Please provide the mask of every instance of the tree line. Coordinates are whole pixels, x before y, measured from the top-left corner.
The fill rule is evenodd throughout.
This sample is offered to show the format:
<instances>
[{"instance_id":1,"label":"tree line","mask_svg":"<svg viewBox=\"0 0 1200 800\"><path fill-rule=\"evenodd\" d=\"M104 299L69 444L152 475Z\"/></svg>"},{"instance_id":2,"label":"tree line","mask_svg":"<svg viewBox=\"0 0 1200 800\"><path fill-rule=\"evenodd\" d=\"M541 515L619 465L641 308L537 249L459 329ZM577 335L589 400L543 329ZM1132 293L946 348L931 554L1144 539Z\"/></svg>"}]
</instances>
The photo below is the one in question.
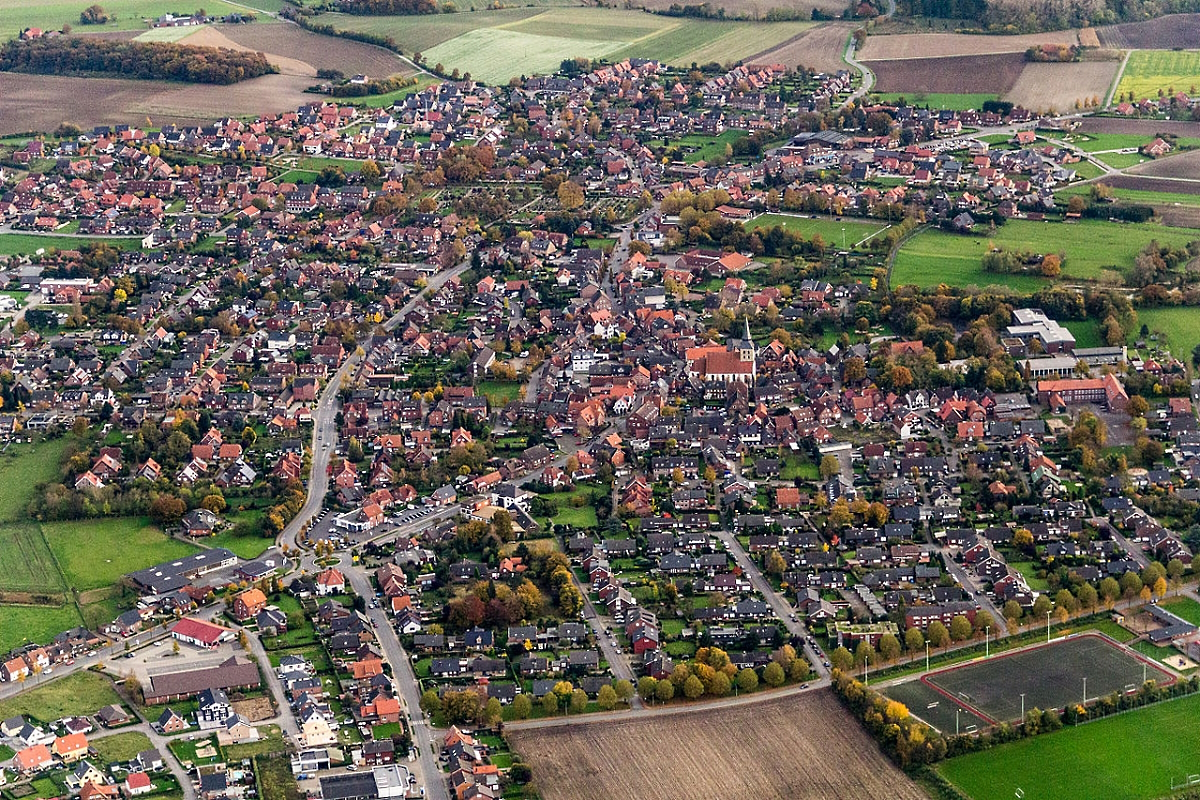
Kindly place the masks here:
<instances>
[{"instance_id":1,"label":"tree line","mask_svg":"<svg viewBox=\"0 0 1200 800\"><path fill-rule=\"evenodd\" d=\"M129 78L147 80L155 79L226 85L278 72L263 54L173 43L124 41L85 37L57 37L27 41L10 41L0 48L0 70L43 74L66 75L86 73L107 73Z\"/></svg>"},{"instance_id":2,"label":"tree line","mask_svg":"<svg viewBox=\"0 0 1200 800\"><path fill-rule=\"evenodd\" d=\"M978 30L996 33L1027 33L1144 20L1170 14L1200 11L1200 0L1046 0L1036 4L1021 0L898 0L897 15L925 16L970 21L979 25Z\"/></svg>"}]
</instances>

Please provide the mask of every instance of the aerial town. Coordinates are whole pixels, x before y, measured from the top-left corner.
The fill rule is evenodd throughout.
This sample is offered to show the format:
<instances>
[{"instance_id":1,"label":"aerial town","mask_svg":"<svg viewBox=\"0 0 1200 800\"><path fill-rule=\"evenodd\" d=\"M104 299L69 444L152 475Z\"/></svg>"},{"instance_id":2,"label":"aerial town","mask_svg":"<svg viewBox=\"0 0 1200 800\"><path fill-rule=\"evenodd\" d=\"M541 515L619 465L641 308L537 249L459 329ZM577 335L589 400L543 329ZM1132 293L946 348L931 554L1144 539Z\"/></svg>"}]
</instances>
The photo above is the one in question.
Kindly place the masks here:
<instances>
[{"instance_id":1,"label":"aerial town","mask_svg":"<svg viewBox=\"0 0 1200 800\"><path fill-rule=\"evenodd\" d=\"M342 800L654 797L683 785L723 798L1196 798L1194 721L1200 702L1200 421L1200 92L1200 50L1172 50L1167 20L1200 34L1200 15L1005 23L999 3L942 12L922 3L803 9L752 20L741 7L463 9L377 0L221 2L196 11L153 0L31 10L0 0L0 577L0 799L5 800ZM1027 74L1065 82L1043 103L1021 92ZM634 42L635 16L661 56L600 41L601 34ZM980 89L992 62L1017 69L1004 89Z\"/></svg>"}]
</instances>

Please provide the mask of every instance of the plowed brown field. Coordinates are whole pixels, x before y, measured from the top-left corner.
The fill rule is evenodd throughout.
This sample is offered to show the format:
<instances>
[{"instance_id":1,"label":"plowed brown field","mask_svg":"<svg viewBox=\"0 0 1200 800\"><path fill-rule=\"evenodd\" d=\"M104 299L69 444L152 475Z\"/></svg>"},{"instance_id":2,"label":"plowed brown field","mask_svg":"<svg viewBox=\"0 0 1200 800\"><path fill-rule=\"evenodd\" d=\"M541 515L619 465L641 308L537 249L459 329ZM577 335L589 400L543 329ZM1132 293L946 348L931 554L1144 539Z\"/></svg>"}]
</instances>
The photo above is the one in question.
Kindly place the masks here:
<instances>
[{"instance_id":1,"label":"plowed brown field","mask_svg":"<svg viewBox=\"0 0 1200 800\"><path fill-rule=\"evenodd\" d=\"M780 63L790 67L802 66L826 72L833 72L846 67L843 58L848 37L854 26L848 23L830 23L813 29L772 49L745 59L746 63Z\"/></svg>"},{"instance_id":2,"label":"plowed brown field","mask_svg":"<svg viewBox=\"0 0 1200 800\"><path fill-rule=\"evenodd\" d=\"M608 800L675 800L680 796L742 800L843 800L847 798L887 798L891 800L918 800L926 796L894 766L828 690L723 709L704 709L677 715L507 731L509 742L532 767L539 791L546 800L579 800L597 798Z\"/></svg>"},{"instance_id":3,"label":"plowed brown field","mask_svg":"<svg viewBox=\"0 0 1200 800\"><path fill-rule=\"evenodd\" d=\"M877 35L869 36L861 54L863 60L901 59L983 55L1002 53L1022 53L1030 47L1042 44L1078 44L1077 30L1069 30L1026 35L1006 36L976 35L945 33Z\"/></svg>"},{"instance_id":4,"label":"plowed brown field","mask_svg":"<svg viewBox=\"0 0 1200 800\"><path fill-rule=\"evenodd\" d=\"M989 55L931 58L909 58L866 62L877 78L876 89L881 92L930 93L985 93L1004 94L1015 85L1025 66L1024 56L1015 52Z\"/></svg>"}]
</instances>

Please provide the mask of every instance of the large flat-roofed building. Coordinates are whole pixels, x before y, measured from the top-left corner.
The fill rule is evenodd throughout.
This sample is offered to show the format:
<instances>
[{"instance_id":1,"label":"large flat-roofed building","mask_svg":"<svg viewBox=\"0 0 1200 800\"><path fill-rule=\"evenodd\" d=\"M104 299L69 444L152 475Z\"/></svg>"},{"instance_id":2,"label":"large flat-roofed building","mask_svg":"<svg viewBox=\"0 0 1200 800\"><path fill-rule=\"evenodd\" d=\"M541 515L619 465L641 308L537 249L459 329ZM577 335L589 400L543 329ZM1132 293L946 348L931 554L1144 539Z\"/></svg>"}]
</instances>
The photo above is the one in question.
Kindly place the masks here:
<instances>
[{"instance_id":1,"label":"large flat-roofed building","mask_svg":"<svg viewBox=\"0 0 1200 800\"><path fill-rule=\"evenodd\" d=\"M163 563L128 574L126 578L137 588L155 595L169 594L183 588L196 578L220 569L237 565L237 556L230 550L223 548L214 548L177 560Z\"/></svg>"},{"instance_id":2,"label":"large flat-roofed building","mask_svg":"<svg viewBox=\"0 0 1200 800\"><path fill-rule=\"evenodd\" d=\"M1005 337L1019 339L1027 344L1036 339L1046 354L1071 353L1075 347L1075 339L1072 333L1054 320L1048 318L1041 309L1015 309L1013 313L1014 324L1006 328Z\"/></svg>"},{"instance_id":3,"label":"large flat-roofed building","mask_svg":"<svg viewBox=\"0 0 1200 800\"><path fill-rule=\"evenodd\" d=\"M387 800L405 797L411 785L408 768L401 765L392 764L374 767L370 772L344 774L320 778L321 794L322 800ZM439 775L431 778L435 780L443 777Z\"/></svg>"}]
</instances>

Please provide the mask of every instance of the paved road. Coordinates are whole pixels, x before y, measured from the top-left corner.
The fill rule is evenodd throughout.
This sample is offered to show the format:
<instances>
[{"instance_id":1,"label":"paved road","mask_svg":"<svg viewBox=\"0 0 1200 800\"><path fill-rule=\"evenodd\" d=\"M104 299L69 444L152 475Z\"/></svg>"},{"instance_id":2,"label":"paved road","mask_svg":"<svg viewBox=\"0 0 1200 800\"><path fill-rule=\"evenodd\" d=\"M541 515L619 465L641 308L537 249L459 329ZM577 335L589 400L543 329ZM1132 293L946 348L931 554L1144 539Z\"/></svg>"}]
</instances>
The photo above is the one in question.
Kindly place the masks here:
<instances>
[{"instance_id":1,"label":"paved road","mask_svg":"<svg viewBox=\"0 0 1200 800\"><path fill-rule=\"evenodd\" d=\"M992 628L996 635L1002 635L1007 633L1007 626L1002 611L997 607L988 593L979 588L980 583L972 576L946 552L929 546L930 551L941 555L947 572L966 590L971 593L983 609L989 612L993 618Z\"/></svg>"},{"instance_id":2,"label":"paved road","mask_svg":"<svg viewBox=\"0 0 1200 800\"><path fill-rule=\"evenodd\" d=\"M582 585L572 569L572 579L583 598L584 606L583 610L585 619L592 629L603 656L608 662L615 678L627 680L636 684L636 678L628 656L610 639L605 620L610 618L601 617L591 599L588 587ZM635 707L641 703L635 696L634 703Z\"/></svg>"},{"instance_id":3,"label":"paved road","mask_svg":"<svg viewBox=\"0 0 1200 800\"><path fill-rule=\"evenodd\" d=\"M335 421L338 410L338 398L343 378L348 378L361 362L362 358L357 352L349 356L329 380L313 412L314 429L310 445L313 455L306 502L300 511L277 537L276 546L281 547L286 544L291 550L297 547L297 539L301 529L321 508L329 485L328 467L335 449L337 434ZM402 319L415 308L423 296L431 295L440 289L450 278L461 274L471 267L468 259L453 268L438 273L430 278L424 291L417 294L396 312L383 326L389 333L397 327Z\"/></svg>"},{"instance_id":4,"label":"paved road","mask_svg":"<svg viewBox=\"0 0 1200 800\"><path fill-rule=\"evenodd\" d=\"M391 666L394 682L404 702L413 741L419 755L417 776L419 782L424 782L425 797L435 800L450 800L448 785L438 764L438 746L431 743L440 736L429 724L419 706L420 696L419 686L409 658L383 609L379 608L368 608L366 614L374 625L377 638L384 656ZM349 558L344 556L341 566L354 592L365 598L374 598L374 592L363 569L349 564Z\"/></svg>"},{"instance_id":5,"label":"paved road","mask_svg":"<svg viewBox=\"0 0 1200 800\"><path fill-rule=\"evenodd\" d=\"M284 687L271 663L267 653L256 633L247 631L247 638L250 645L250 652L260 662L260 670L266 677L268 686L273 696L278 713L275 719L271 720L279 725L286 738L298 745L299 741L300 730L289 704Z\"/></svg>"},{"instance_id":6,"label":"paved road","mask_svg":"<svg viewBox=\"0 0 1200 800\"><path fill-rule=\"evenodd\" d=\"M712 709L724 710L729 708L746 706L807 693L824 690L831 684L827 678L820 678L806 684L796 684L775 690L760 690L751 694L705 701L696 701L688 703L676 703L665 706L647 706L636 713L636 718L661 717L692 713L705 713ZM632 717L630 711L613 711L571 716L570 715L505 723L506 730L520 730L582 725L609 722L629 721Z\"/></svg>"},{"instance_id":7,"label":"paved road","mask_svg":"<svg viewBox=\"0 0 1200 800\"><path fill-rule=\"evenodd\" d=\"M1117 544L1142 568L1148 567L1150 561L1144 550L1130 541L1104 518L1091 518L1089 522L1100 530L1106 531Z\"/></svg>"},{"instance_id":8,"label":"paved road","mask_svg":"<svg viewBox=\"0 0 1200 800\"><path fill-rule=\"evenodd\" d=\"M824 667L824 658L807 642L808 632L804 624L795 619L795 611L787 601L774 589L763 575L757 565L737 540L732 532L723 529L717 531L715 535L724 543L728 551L734 558L735 562L749 579L752 585L771 607L777 617L794 637L798 637L803 643L803 652L817 674L823 678L828 676L829 670Z\"/></svg>"}]
</instances>

